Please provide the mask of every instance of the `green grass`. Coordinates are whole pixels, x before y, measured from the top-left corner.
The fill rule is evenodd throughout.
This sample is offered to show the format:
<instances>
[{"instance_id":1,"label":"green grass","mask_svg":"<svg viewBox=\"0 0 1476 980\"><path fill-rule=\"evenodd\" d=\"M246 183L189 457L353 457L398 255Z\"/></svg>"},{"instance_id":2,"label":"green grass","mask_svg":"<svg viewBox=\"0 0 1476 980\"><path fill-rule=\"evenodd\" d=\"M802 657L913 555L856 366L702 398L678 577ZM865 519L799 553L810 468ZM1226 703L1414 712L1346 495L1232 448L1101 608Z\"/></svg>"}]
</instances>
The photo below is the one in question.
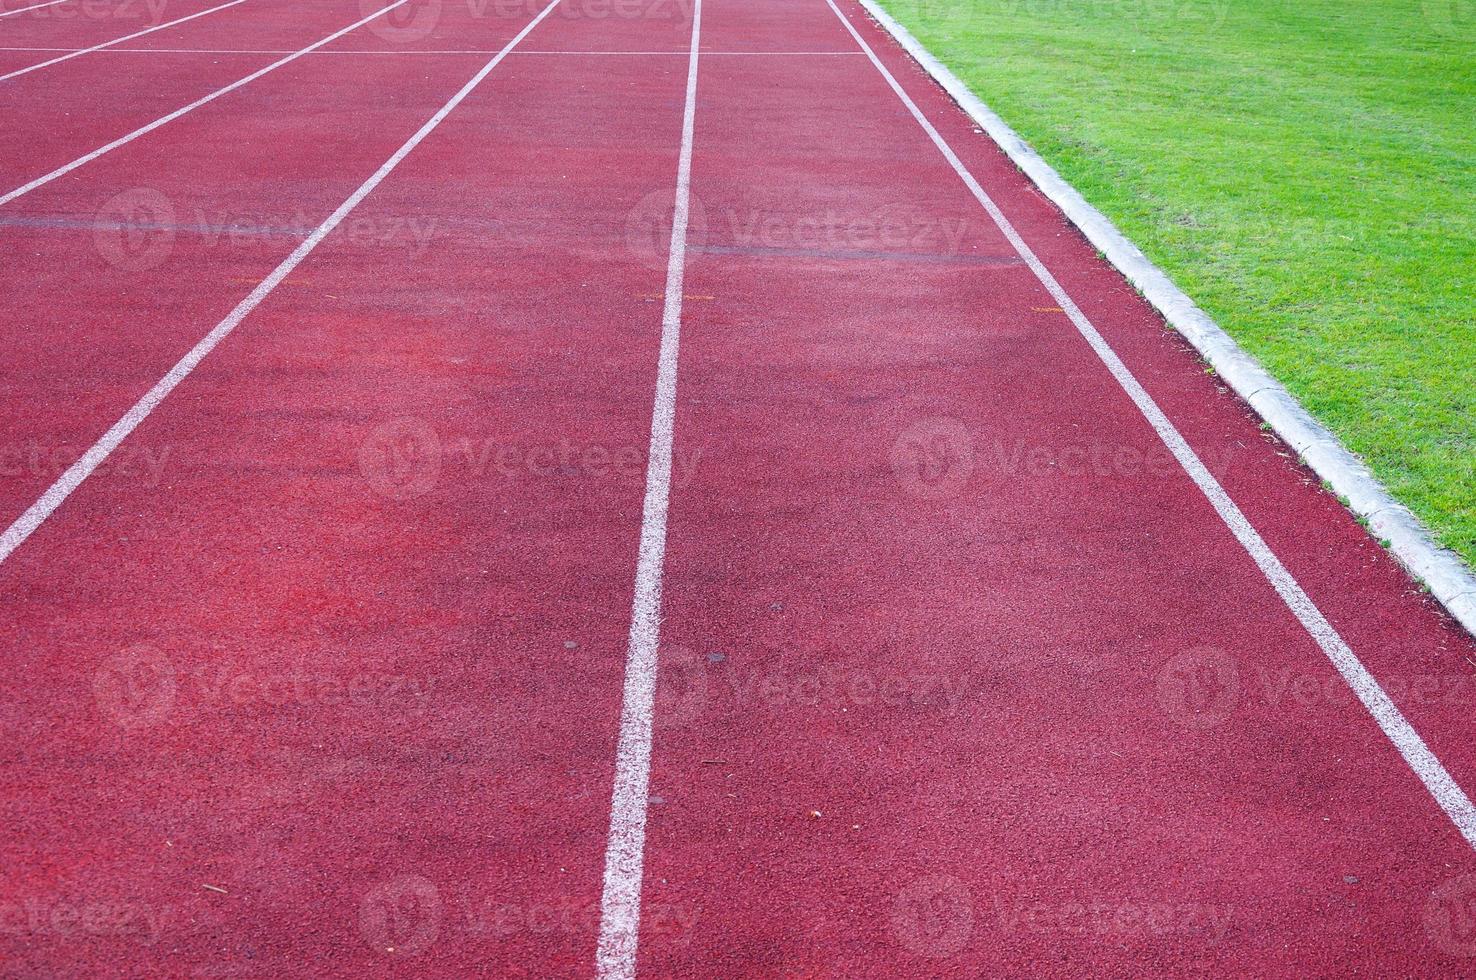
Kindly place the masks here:
<instances>
[{"instance_id":1,"label":"green grass","mask_svg":"<svg viewBox=\"0 0 1476 980\"><path fill-rule=\"evenodd\" d=\"M1476 563L1476 0L883 0L884 5L1275 375L1451 547Z\"/></svg>"}]
</instances>

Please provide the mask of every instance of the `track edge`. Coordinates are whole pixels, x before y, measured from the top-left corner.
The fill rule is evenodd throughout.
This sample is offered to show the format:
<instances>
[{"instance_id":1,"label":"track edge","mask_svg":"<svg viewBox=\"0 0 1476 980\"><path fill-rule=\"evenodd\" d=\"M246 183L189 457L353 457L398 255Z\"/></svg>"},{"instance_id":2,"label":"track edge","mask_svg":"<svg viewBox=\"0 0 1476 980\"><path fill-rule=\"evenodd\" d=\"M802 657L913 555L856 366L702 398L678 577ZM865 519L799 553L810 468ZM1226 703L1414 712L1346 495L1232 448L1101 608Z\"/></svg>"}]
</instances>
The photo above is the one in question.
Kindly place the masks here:
<instances>
[{"instance_id":1,"label":"track edge","mask_svg":"<svg viewBox=\"0 0 1476 980\"><path fill-rule=\"evenodd\" d=\"M1397 501L1361 460L1313 417L1290 392L1232 338L1104 215L1096 209L975 93L874 0L856 0L870 16L949 95L1169 323L1190 342L1228 384L1345 502L1349 510L1366 520L1370 535L1388 542L1387 549L1414 579L1426 585L1445 610L1470 634L1476 637L1476 576L1459 555L1441 546L1409 508Z\"/></svg>"}]
</instances>

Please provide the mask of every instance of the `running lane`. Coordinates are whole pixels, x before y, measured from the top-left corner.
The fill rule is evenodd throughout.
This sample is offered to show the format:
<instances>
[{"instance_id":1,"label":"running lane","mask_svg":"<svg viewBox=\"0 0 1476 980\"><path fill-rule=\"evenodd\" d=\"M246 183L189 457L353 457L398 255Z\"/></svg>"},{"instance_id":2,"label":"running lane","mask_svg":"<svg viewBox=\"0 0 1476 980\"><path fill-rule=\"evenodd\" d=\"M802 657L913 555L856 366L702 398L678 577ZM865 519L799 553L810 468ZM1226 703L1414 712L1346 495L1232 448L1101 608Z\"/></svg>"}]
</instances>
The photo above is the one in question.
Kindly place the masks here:
<instances>
[{"instance_id":1,"label":"running lane","mask_svg":"<svg viewBox=\"0 0 1476 980\"><path fill-rule=\"evenodd\" d=\"M354 0L327 0L306 4L280 0L254 0L239 7L162 30L121 47L75 59L0 83L0 110L7 122L0 137L0 196L43 175L363 19L366 15L395 1L362 5ZM395 23L387 17L362 30L386 32ZM27 53L32 64L65 52ZM24 65L0 60L0 75ZM22 58L22 53L0 51L0 58Z\"/></svg>"},{"instance_id":2,"label":"running lane","mask_svg":"<svg viewBox=\"0 0 1476 980\"><path fill-rule=\"evenodd\" d=\"M1476 864L1466 842L1003 234L866 57L757 55L701 61L692 188L694 224L686 278L674 449L702 462L671 494L643 901L686 929L642 928L639 967L648 976L1136 975L1217 969L1251 973L1449 973L1473 950L1465 912ZM1150 310L913 65L848 4L846 13L1254 522L1462 786L1476 786L1469 720L1476 699L1473 644L1444 623L1368 537L1185 351ZM856 43L824 0L711 0L704 6L703 49L856 51Z\"/></svg>"},{"instance_id":3,"label":"running lane","mask_svg":"<svg viewBox=\"0 0 1476 980\"><path fill-rule=\"evenodd\" d=\"M138 34L142 36L123 44L140 44L173 28L166 26L183 19L187 24L218 17L227 18L257 0L251 0L211 13L205 13L231 1L224 0L75 0L54 6L25 10L0 19L0 52L4 56L5 74L64 57L72 52L111 44ZM99 56L102 52L92 52L67 61L86 61ZM53 71L58 65L37 69L37 74Z\"/></svg>"},{"instance_id":4,"label":"running lane","mask_svg":"<svg viewBox=\"0 0 1476 980\"><path fill-rule=\"evenodd\" d=\"M0 471L0 519L8 525L95 439L285 257L486 62L488 54L304 58L1 208L0 232L11 252L0 300L14 321L28 326L0 337L0 383L6 393L7 419L0 449L13 463ZM434 225L412 208L380 225L356 215L335 234L372 246L405 243L422 253L433 248ZM520 10L517 17L443 16L434 30L495 52L516 34L532 16ZM299 270L280 289L311 289L311 275Z\"/></svg>"},{"instance_id":5,"label":"running lane","mask_svg":"<svg viewBox=\"0 0 1476 980\"><path fill-rule=\"evenodd\" d=\"M616 724L659 331L665 201L649 175L675 172L685 58L580 54L630 46L683 51L690 27L682 19L547 18L525 41L570 54L507 60L364 201L354 216L381 228L414 214L435 228L429 248L410 238L330 237L196 370L117 452L124 463L152 447L159 468L142 477L107 466L0 567L9 670L4 683L4 962L17 973L284 974L329 964L344 975L584 975L593 961L613 731ZM106 924L85 929L65 917L73 907ZM385 60L407 74L429 63ZM135 334L151 327L123 320L116 329Z\"/></svg>"},{"instance_id":6,"label":"running lane","mask_svg":"<svg viewBox=\"0 0 1476 980\"><path fill-rule=\"evenodd\" d=\"M69 0L49 6L13 1L0 7L0 46L9 49L76 49L90 47L155 26L213 5L196 0L181 3L174 0L114 0L86 3L81 0ZM16 51L24 56L13 68L45 61L59 52Z\"/></svg>"}]
</instances>

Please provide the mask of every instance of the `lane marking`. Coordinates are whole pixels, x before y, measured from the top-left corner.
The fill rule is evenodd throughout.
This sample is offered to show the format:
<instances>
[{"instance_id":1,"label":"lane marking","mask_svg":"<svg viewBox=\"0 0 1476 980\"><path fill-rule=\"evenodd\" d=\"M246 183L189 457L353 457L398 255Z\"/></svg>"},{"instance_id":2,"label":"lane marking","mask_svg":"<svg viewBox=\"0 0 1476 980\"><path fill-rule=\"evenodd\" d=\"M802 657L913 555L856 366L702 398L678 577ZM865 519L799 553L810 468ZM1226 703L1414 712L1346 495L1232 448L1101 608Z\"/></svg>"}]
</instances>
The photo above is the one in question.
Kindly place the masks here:
<instances>
[{"instance_id":1,"label":"lane marking","mask_svg":"<svg viewBox=\"0 0 1476 980\"><path fill-rule=\"evenodd\" d=\"M271 273L109 429L48 490L0 536L0 562L4 562L151 413L264 299L295 270L336 227L432 132L461 104L517 45L558 6L560 0L553 0L411 137Z\"/></svg>"},{"instance_id":2,"label":"lane marking","mask_svg":"<svg viewBox=\"0 0 1476 980\"><path fill-rule=\"evenodd\" d=\"M201 98L17 188L0 196L1 207L26 194L81 167L94 160L145 135L318 49L410 1L397 1L320 40Z\"/></svg>"},{"instance_id":3,"label":"lane marking","mask_svg":"<svg viewBox=\"0 0 1476 980\"><path fill-rule=\"evenodd\" d=\"M48 2L41 3L13 10L0 12L0 18L11 16L33 10L56 5L68 1L66 0L48 0Z\"/></svg>"},{"instance_id":4,"label":"lane marking","mask_svg":"<svg viewBox=\"0 0 1476 980\"><path fill-rule=\"evenodd\" d=\"M0 83L89 53L99 51L171 27L191 21L245 2L247 0L230 0L221 5L162 24L157 25L92 47L73 51L60 57L22 68L0 76Z\"/></svg>"},{"instance_id":5,"label":"lane marking","mask_svg":"<svg viewBox=\"0 0 1476 980\"><path fill-rule=\"evenodd\" d=\"M1387 543L1387 549L1471 634L1476 635L1476 569L1438 543L1419 517L1398 501L1366 465L1308 412L1305 406L1240 345L1054 168L910 33L873 0L858 0L862 8L914 59L1062 212L1216 370L1221 379L1256 411L1341 498L1348 509L1367 519L1368 534Z\"/></svg>"},{"instance_id":6,"label":"lane marking","mask_svg":"<svg viewBox=\"0 0 1476 980\"><path fill-rule=\"evenodd\" d=\"M678 170L676 180L657 377L653 409L638 562L636 572L603 884L600 931L596 956L597 975L604 980L629 980L634 977L639 934L645 831L647 816L654 694L657 674L663 567L670 488L679 345L689 213L702 5L695 0Z\"/></svg>"},{"instance_id":7,"label":"lane marking","mask_svg":"<svg viewBox=\"0 0 1476 980\"><path fill-rule=\"evenodd\" d=\"M1468 843L1476 849L1476 808L1364 665L1297 582L1150 395L1045 266L846 17L832 0L825 1L1023 260L1066 313L1081 334L1258 567L1292 613L1312 637Z\"/></svg>"}]
</instances>

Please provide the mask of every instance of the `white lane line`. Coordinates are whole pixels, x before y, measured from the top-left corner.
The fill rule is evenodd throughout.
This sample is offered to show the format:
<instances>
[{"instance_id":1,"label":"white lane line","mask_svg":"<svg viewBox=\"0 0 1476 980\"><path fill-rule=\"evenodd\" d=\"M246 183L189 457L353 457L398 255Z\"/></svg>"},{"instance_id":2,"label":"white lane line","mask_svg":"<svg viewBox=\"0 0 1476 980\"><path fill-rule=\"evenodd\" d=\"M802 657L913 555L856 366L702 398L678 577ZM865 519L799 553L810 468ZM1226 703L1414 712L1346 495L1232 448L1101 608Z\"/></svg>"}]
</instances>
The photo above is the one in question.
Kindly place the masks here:
<instances>
[{"instance_id":1,"label":"white lane line","mask_svg":"<svg viewBox=\"0 0 1476 980\"><path fill-rule=\"evenodd\" d=\"M825 1L1025 262L1057 302L1202 493L1293 614L1312 637L1468 843L1476 848L1476 807L1363 664L1289 572L1150 395L1026 243L924 114L832 0Z\"/></svg>"},{"instance_id":2,"label":"white lane line","mask_svg":"<svg viewBox=\"0 0 1476 980\"><path fill-rule=\"evenodd\" d=\"M857 0L862 8L922 67L1029 178L1213 367L1222 380L1254 409L1342 499L1347 508L1367 520L1367 533L1382 542L1409 574L1423 581L1430 591L1471 634L1476 635L1476 569L1437 542L1428 528L1329 430L1313 418L1304 405L1199 306L1032 147L911 34L873 0Z\"/></svg>"},{"instance_id":3,"label":"white lane line","mask_svg":"<svg viewBox=\"0 0 1476 980\"><path fill-rule=\"evenodd\" d=\"M517 45L558 6L560 0L553 0L411 137L271 273L108 430L45 493L0 536L0 563L6 560L124 440L293 270L425 139L461 104Z\"/></svg>"},{"instance_id":4,"label":"white lane line","mask_svg":"<svg viewBox=\"0 0 1476 980\"><path fill-rule=\"evenodd\" d=\"M245 2L247 0L230 0L227 3L155 26L88 48L77 50L56 58L20 69L0 76L0 83L86 54L103 50L143 36L200 18Z\"/></svg>"},{"instance_id":5,"label":"white lane line","mask_svg":"<svg viewBox=\"0 0 1476 980\"><path fill-rule=\"evenodd\" d=\"M404 4L409 0L397 1L320 40L201 98L7 193L0 196L0 207L81 167L111 151L127 144L279 68L336 40Z\"/></svg>"},{"instance_id":6,"label":"white lane line","mask_svg":"<svg viewBox=\"0 0 1476 980\"><path fill-rule=\"evenodd\" d=\"M29 11L57 5L68 0L48 0L48 2L41 3L30 6L7 11L0 11L0 18L11 16Z\"/></svg>"},{"instance_id":7,"label":"white lane line","mask_svg":"<svg viewBox=\"0 0 1476 980\"><path fill-rule=\"evenodd\" d=\"M597 976L605 980L627 980L634 977L638 942L649 781L654 696L657 675L663 569L672 462L672 451L696 105L702 0L695 0L678 170L676 182L658 366L648 458L648 468L636 572L603 884L600 931L596 957Z\"/></svg>"}]
</instances>

